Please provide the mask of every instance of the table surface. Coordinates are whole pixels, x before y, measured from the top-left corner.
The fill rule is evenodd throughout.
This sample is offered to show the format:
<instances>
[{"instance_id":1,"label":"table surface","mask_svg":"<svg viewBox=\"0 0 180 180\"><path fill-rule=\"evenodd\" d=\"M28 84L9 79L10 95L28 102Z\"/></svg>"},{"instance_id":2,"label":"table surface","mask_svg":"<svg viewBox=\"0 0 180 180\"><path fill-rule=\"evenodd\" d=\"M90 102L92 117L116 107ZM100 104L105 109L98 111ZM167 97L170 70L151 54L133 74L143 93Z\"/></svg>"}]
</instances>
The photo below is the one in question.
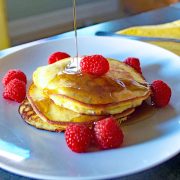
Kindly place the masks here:
<instances>
[{"instance_id":1,"label":"table surface","mask_svg":"<svg viewBox=\"0 0 180 180\"><path fill-rule=\"evenodd\" d=\"M180 3L178 3L165 8L164 8L143 13L125 18L115 20L91 26L84 28L79 29L78 32L78 36L84 36L95 35L96 32L104 30L114 32L128 27L140 25L144 25L159 24L168 22L180 19ZM166 162L160 165L145 171L139 173L117 179L126 180L137 180L141 179L145 180L149 180L153 179L154 180L158 179L175 180L179 180L180 178L180 154L178 154L178 155ZM0 58L18 50L44 42L67 37L71 37L75 35L73 31L69 32L68 32L58 35L44 39L29 43L10 48L2 51L0 51ZM17 180L28 180L31 178L28 178L16 175L0 169L0 180L10 180L8 179Z\"/></svg>"}]
</instances>

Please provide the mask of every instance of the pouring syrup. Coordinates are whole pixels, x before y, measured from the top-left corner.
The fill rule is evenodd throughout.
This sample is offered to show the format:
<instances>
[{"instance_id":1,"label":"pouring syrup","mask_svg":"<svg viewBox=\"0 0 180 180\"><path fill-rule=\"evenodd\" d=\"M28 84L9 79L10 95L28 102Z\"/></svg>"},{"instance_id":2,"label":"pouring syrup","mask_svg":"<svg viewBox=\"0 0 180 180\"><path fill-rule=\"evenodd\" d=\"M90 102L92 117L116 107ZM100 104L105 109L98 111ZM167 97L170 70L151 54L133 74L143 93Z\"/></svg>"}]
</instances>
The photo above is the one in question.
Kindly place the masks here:
<instances>
[{"instance_id":1,"label":"pouring syrup","mask_svg":"<svg viewBox=\"0 0 180 180\"><path fill-rule=\"evenodd\" d=\"M75 40L75 45L76 53L76 57L78 57L79 53L78 52L78 47L77 34L77 21L76 8L76 0L73 0L73 18L74 26ZM77 63L78 63L78 59L77 58Z\"/></svg>"},{"instance_id":2,"label":"pouring syrup","mask_svg":"<svg viewBox=\"0 0 180 180\"><path fill-rule=\"evenodd\" d=\"M75 42L75 49L76 53L75 57L73 57L69 65L66 67L65 72L71 74L75 74L79 72L79 57L78 46L77 31L77 20L76 5L76 0L73 0L73 24L74 28Z\"/></svg>"}]
</instances>

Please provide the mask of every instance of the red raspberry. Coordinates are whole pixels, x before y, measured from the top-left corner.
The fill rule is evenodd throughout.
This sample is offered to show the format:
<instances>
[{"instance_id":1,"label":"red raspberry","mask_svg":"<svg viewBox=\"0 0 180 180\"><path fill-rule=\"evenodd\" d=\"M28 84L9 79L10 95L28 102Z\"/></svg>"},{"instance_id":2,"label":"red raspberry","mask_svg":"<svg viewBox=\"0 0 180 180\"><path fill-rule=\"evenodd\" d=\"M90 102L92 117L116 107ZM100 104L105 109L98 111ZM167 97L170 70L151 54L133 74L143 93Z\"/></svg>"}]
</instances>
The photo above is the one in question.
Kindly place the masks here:
<instances>
[{"instance_id":1,"label":"red raspberry","mask_svg":"<svg viewBox=\"0 0 180 180\"><path fill-rule=\"evenodd\" d=\"M27 83L27 79L25 74L20 70L16 69L12 69L8 71L5 75L2 80L3 85L6 86L11 80L15 79L15 78L20 80L24 82L26 84Z\"/></svg>"},{"instance_id":2,"label":"red raspberry","mask_svg":"<svg viewBox=\"0 0 180 180\"><path fill-rule=\"evenodd\" d=\"M116 148L120 146L123 142L124 135L123 134L122 130L121 130L119 125L116 120L112 117L109 117L95 123L94 131L97 144L101 147L99 148L105 149Z\"/></svg>"},{"instance_id":3,"label":"red raspberry","mask_svg":"<svg viewBox=\"0 0 180 180\"><path fill-rule=\"evenodd\" d=\"M90 128L88 126L84 125L73 125L71 124L66 128L65 135L66 142L69 148L73 151L78 153L85 152L86 152L88 148L90 145L92 136L92 132Z\"/></svg>"},{"instance_id":4,"label":"red raspberry","mask_svg":"<svg viewBox=\"0 0 180 180\"><path fill-rule=\"evenodd\" d=\"M18 79L14 79L10 81L5 87L5 89L3 93L3 97L6 99L12 100L20 103L21 102L25 99L26 95L26 86L24 82Z\"/></svg>"},{"instance_id":5,"label":"red raspberry","mask_svg":"<svg viewBox=\"0 0 180 180\"><path fill-rule=\"evenodd\" d=\"M70 57L70 55L64 52L56 52L54 53L50 56L48 60L48 64L51 64L63 59Z\"/></svg>"},{"instance_id":6,"label":"red raspberry","mask_svg":"<svg viewBox=\"0 0 180 180\"><path fill-rule=\"evenodd\" d=\"M87 73L94 75L100 76L108 72L109 70L109 63L107 59L100 55L93 55L91 56L86 56L82 59L80 63L81 71Z\"/></svg>"},{"instance_id":7,"label":"red raspberry","mask_svg":"<svg viewBox=\"0 0 180 180\"><path fill-rule=\"evenodd\" d=\"M123 61L123 62L132 67L138 72L141 74L142 74L142 71L140 66L140 62L138 58L132 57L128 57L128 58Z\"/></svg>"},{"instance_id":8,"label":"red raspberry","mask_svg":"<svg viewBox=\"0 0 180 180\"><path fill-rule=\"evenodd\" d=\"M151 84L152 94L153 92L152 96L152 100L155 104L158 107L162 107L166 106L169 102L171 97L171 89L166 83L161 80L156 80Z\"/></svg>"}]
</instances>

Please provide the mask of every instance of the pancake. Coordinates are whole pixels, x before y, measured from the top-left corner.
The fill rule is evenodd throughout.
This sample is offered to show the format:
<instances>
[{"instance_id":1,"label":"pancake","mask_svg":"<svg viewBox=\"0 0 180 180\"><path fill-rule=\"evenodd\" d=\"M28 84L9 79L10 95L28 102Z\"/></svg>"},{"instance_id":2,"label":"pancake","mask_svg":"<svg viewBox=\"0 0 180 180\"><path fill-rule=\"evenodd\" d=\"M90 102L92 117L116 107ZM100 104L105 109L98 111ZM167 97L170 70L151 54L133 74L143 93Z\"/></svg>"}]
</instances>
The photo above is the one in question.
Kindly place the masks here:
<instances>
[{"instance_id":1,"label":"pancake","mask_svg":"<svg viewBox=\"0 0 180 180\"><path fill-rule=\"evenodd\" d=\"M40 116L44 121L48 121L50 123L60 123L60 124L68 122L93 122L98 120L99 119L105 117L103 116L98 116L82 115L78 113L62 107L57 105L48 97L44 95L43 90L38 88L33 84L32 84L29 89L27 95L27 97L31 105L38 116Z\"/></svg>"},{"instance_id":2,"label":"pancake","mask_svg":"<svg viewBox=\"0 0 180 180\"><path fill-rule=\"evenodd\" d=\"M43 93L43 90L38 88L33 84L29 87L27 94L27 96L28 100L36 114L45 122L47 122L53 124L60 124L79 123L86 123L88 124L99 120L106 117L107 116L100 116L80 114L76 112L70 110L57 105ZM130 114L135 111L134 110L132 107L131 109L127 109L127 110L121 113L114 115L114 118L117 119L128 116Z\"/></svg>"},{"instance_id":3,"label":"pancake","mask_svg":"<svg viewBox=\"0 0 180 180\"><path fill-rule=\"evenodd\" d=\"M150 96L151 92L150 88L148 84L142 76L132 68L124 63L112 59L108 59L110 65L110 69L108 73L104 76L99 77L81 73L75 74L65 74L64 72L65 68L71 59L69 58L57 62L53 64L42 67L40 67L34 72L33 77L34 84L40 89L42 89L44 94L52 100L57 105L63 107L80 114L95 115L107 115L118 114L128 109L138 107L145 100Z\"/></svg>"},{"instance_id":4,"label":"pancake","mask_svg":"<svg viewBox=\"0 0 180 180\"><path fill-rule=\"evenodd\" d=\"M50 123L41 119L36 113L29 102L28 99L25 99L21 104L19 107L19 112L23 120L30 125L36 127L36 128L49 131L60 132L65 130L68 124L58 124ZM126 117L122 117L116 120L120 123L128 118Z\"/></svg>"},{"instance_id":5,"label":"pancake","mask_svg":"<svg viewBox=\"0 0 180 180\"><path fill-rule=\"evenodd\" d=\"M49 123L44 121L36 114L31 105L27 99L25 99L21 104L19 107L19 113L24 121L33 126L39 129L41 129L51 131L60 132L64 130L66 128L62 125L51 124Z\"/></svg>"}]
</instances>

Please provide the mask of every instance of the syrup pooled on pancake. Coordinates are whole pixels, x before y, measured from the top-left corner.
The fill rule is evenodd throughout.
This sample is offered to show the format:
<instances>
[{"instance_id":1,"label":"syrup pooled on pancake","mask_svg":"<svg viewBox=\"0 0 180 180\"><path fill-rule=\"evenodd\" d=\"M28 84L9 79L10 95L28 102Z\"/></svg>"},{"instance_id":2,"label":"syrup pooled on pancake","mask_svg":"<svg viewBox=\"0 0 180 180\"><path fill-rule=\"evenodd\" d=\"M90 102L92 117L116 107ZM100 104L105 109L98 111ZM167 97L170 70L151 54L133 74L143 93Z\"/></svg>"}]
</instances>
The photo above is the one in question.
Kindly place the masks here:
<instances>
[{"instance_id":1,"label":"syrup pooled on pancake","mask_svg":"<svg viewBox=\"0 0 180 180\"><path fill-rule=\"evenodd\" d=\"M114 79L109 76L97 76L86 74L79 73L77 74L67 74L63 73L55 77L48 85L48 87L44 89L44 91L47 95L51 95L57 94L64 95L75 100L86 103L87 104L105 104L114 103L122 101L133 98L139 94L137 93L143 94L146 90L146 86L143 86L137 82L136 81L122 78L123 79Z\"/></svg>"}]
</instances>

